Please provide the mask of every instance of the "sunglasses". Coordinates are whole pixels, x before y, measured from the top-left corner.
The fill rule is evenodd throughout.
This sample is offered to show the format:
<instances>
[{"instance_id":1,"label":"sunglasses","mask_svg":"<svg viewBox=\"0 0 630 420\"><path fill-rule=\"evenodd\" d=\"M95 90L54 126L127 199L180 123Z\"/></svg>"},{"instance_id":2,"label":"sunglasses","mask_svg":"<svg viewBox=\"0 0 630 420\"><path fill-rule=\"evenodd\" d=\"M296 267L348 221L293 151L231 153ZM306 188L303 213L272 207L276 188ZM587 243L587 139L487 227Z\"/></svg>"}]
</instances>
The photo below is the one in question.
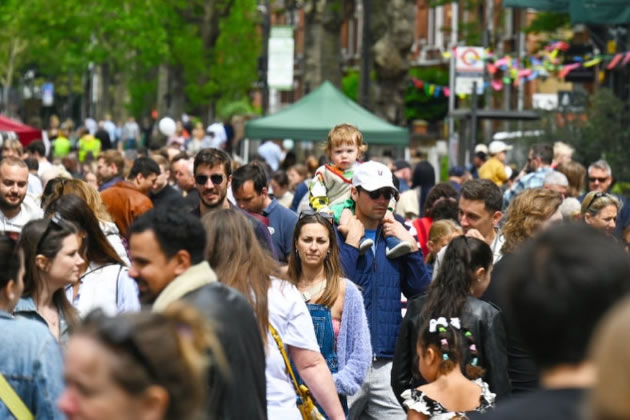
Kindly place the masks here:
<instances>
[{"instance_id":1,"label":"sunglasses","mask_svg":"<svg viewBox=\"0 0 630 420\"><path fill-rule=\"evenodd\" d=\"M365 189L359 187L359 189L366 192L372 200L376 200L380 198L379 197L383 196L386 200L391 200L391 198L396 196L397 194L395 191L390 188L382 188L374 191L370 191L364 190Z\"/></svg>"},{"instance_id":2,"label":"sunglasses","mask_svg":"<svg viewBox=\"0 0 630 420\"><path fill-rule=\"evenodd\" d=\"M207 183L208 179L210 179L213 185L221 185L224 179L224 176L220 174L214 174L209 176L205 175L196 175L195 177L195 181L197 185L204 185Z\"/></svg>"},{"instance_id":3,"label":"sunglasses","mask_svg":"<svg viewBox=\"0 0 630 420\"><path fill-rule=\"evenodd\" d=\"M589 182L593 182L603 183L607 181L608 179L608 177L589 177Z\"/></svg>"},{"instance_id":4,"label":"sunglasses","mask_svg":"<svg viewBox=\"0 0 630 420\"><path fill-rule=\"evenodd\" d=\"M62 228L63 219L60 214L56 212L52 216L49 220L47 226L39 240L37 244L36 251L38 253L40 252L42 244L51 231L51 229L54 225L57 228Z\"/></svg>"},{"instance_id":5,"label":"sunglasses","mask_svg":"<svg viewBox=\"0 0 630 420\"><path fill-rule=\"evenodd\" d=\"M299 221L303 218L308 216L315 217L319 216L332 224L333 220L333 215L329 213L323 212L318 212L314 210L309 208L310 209L304 209L299 215Z\"/></svg>"},{"instance_id":6,"label":"sunglasses","mask_svg":"<svg viewBox=\"0 0 630 420\"><path fill-rule=\"evenodd\" d=\"M608 196L608 193L602 192L598 192L592 196L590 200L591 201L587 203L585 210L585 212L588 212L592 206L598 199Z\"/></svg>"},{"instance_id":7,"label":"sunglasses","mask_svg":"<svg viewBox=\"0 0 630 420\"><path fill-rule=\"evenodd\" d=\"M94 326L98 333L99 337L112 346L128 350L130 354L146 371L151 379L157 380L159 377L156 369L138 345L134 337L134 332L139 326L133 324L123 317L112 318L107 316L101 309L97 309L88 314L83 324Z\"/></svg>"}]
</instances>

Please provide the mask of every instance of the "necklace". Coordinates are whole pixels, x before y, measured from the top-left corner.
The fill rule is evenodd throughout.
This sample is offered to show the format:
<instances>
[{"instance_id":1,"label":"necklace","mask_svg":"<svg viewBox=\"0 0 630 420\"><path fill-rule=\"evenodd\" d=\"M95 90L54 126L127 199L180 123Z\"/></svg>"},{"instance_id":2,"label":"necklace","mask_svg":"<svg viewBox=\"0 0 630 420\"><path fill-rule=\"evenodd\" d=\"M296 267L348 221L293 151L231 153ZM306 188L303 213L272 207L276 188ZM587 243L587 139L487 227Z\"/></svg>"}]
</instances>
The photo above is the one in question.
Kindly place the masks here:
<instances>
[{"instance_id":1,"label":"necklace","mask_svg":"<svg viewBox=\"0 0 630 420\"><path fill-rule=\"evenodd\" d=\"M301 293L305 302L309 302L313 297L317 295L325 289L327 284L327 280L324 280L302 292Z\"/></svg>"}]
</instances>

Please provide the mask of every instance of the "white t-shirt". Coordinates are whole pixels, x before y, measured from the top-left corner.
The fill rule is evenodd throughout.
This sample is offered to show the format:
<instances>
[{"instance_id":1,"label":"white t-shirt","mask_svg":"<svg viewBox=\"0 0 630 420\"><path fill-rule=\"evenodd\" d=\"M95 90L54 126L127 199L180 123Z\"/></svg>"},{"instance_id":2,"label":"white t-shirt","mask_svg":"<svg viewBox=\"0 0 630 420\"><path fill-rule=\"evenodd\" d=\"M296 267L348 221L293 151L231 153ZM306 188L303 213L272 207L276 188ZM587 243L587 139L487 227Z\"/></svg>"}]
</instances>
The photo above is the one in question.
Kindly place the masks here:
<instances>
[{"instance_id":1,"label":"white t-shirt","mask_svg":"<svg viewBox=\"0 0 630 420\"><path fill-rule=\"evenodd\" d=\"M310 314L297 288L288 282L277 279L272 279L272 284L268 292L269 320L280 336L287 351L287 345L300 348L320 352ZM296 392L286 369L284 360L270 332L268 332L267 337L268 349L266 361L267 411L268 419L298 420L302 418L296 404Z\"/></svg>"}]
</instances>

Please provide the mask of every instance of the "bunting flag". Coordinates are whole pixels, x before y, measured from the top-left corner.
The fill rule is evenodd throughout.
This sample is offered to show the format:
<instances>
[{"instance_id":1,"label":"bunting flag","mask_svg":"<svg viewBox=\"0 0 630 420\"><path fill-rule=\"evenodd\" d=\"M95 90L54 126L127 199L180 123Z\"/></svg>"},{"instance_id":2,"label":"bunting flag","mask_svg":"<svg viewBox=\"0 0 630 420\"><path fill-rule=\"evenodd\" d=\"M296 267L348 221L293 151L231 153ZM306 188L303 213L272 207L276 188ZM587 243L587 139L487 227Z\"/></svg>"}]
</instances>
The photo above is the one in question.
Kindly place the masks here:
<instances>
[{"instance_id":1,"label":"bunting flag","mask_svg":"<svg viewBox=\"0 0 630 420\"><path fill-rule=\"evenodd\" d=\"M566 41L555 41L550 43L539 52L519 59L510 55L498 56L487 48L482 58L485 62L487 72L492 80L484 82L484 89L502 90L506 86L518 86L522 83L554 75L563 80L573 71L580 68L590 68L600 65L598 71L606 70L611 71L630 64L630 51L621 52L613 54L602 54L568 57L561 54L569 50L570 46ZM443 95L448 98L452 93L448 87L417 79L412 77L412 84L419 90L423 90L426 95L437 98ZM452 59L454 52L454 47L441 54L446 59ZM571 64L561 64L565 60L572 60ZM464 98L468 95L457 94L459 98ZM599 73L600 79L603 73Z\"/></svg>"}]
</instances>

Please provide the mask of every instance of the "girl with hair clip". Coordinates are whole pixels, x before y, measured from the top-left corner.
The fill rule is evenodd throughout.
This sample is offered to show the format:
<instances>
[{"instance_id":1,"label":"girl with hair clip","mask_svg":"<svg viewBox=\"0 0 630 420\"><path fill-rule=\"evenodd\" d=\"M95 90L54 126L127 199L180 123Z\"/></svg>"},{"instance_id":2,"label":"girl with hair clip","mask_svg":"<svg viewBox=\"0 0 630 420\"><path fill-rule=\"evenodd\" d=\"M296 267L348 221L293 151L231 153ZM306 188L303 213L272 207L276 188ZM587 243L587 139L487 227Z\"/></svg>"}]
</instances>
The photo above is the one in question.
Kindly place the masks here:
<instances>
[{"instance_id":1,"label":"girl with hair clip","mask_svg":"<svg viewBox=\"0 0 630 420\"><path fill-rule=\"evenodd\" d=\"M72 223L63 219L60 215L56 214L49 219L43 219L31 221L24 226L20 239L20 246L24 253L25 266L24 287L24 292L13 313L17 316L35 320L41 322L48 327L55 338L63 343L66 342L70 331L78 322L77 312L67 298L64 291L65 287L78 282L81 268L84 262L81 256L81 248L82 240L79 229Z\"/></svg>"},{"instance_id":2,"label":"girl with hair clip","mask_svg":"<svg viewBox=\"0 0 630 420\"><path fill-rule=\"evenodd\" d=\"M113 248L100 228L98 221L86 203L75 194L62 196L47 206L46 211L47 217L57 213L66 220L73 222L78 226L83 237L83 243L81 254L85 262L81 269L81 276L78 282L65 287L66 295L82 317L92 310L100 308L109 315L113 315L119 312L140 310L137 283L128 276L128 269L126 265Z\"/></svg>"},{"instance_id":3,"label":"girl with hair clip","mask_svg":"<svg viewBox=\"0 0 630 420\"><path fill-rule=\"evenodd\" d=\"M445 252L444 259L435 279L429 287L427 295L418 297L409 302L406 314L402 322L395 350L391 376L392 387L401 405L403 401L401 395L404 390L425 384L422 378L412 376L419 333L425 331L420 329L428 320L440 317L461 319L461 327L470 331L475 337L479 337L479 347L480 353L479 364L485 367L484 380L489 384L490 390L500 398L510 393L510 385L507 372L506 334L501 312L493 305L479 299L489 285L493 256L490 248L485 242L475 238L460 236L452 239ZM461 353L466 360L468 351L463 347ZM462 374L467 375L462 365Z\"/></svg>"},{"instance_id":4,"label":"girl with hair clip","mask_svg":"<svg viewBox=\"0 0 630 420\"><path fill-rule=\"evenodd\" d=\"M428 383L413 389L409 389L402 393L403 405L408 411L408 420L423 420L427 419L442 420L467 418L465 413L475 411L483 413L494 407L495 394L491 393L487 384L481 379L485 371L480 365L481 357L470 331L462 329L459 318L438 317L430 319L423 327L417 343L417 369ZM467 348L470 356L465 365L466 377L458 366L464 365L462 346Z\"/></svg>"},{"instance_id":5,"label":"girl with hair clip","mask_svg":"<svg viewBox=\"0 0 630 420\"><path fill-rule=\"evenodd\" d=\"M96 420L105 419L162 420L195 419L207 418L203 412L208 389L204 378L208 364L215 364L219 370L226 367L224 355L209 327L194 308L181 302L174 302L163 312L144 312L107 317L100 311L91 312L73 335L67 346L65 371L66 387L57 404L59 409L70 419Z\"/></svg>"}]
</instances>

